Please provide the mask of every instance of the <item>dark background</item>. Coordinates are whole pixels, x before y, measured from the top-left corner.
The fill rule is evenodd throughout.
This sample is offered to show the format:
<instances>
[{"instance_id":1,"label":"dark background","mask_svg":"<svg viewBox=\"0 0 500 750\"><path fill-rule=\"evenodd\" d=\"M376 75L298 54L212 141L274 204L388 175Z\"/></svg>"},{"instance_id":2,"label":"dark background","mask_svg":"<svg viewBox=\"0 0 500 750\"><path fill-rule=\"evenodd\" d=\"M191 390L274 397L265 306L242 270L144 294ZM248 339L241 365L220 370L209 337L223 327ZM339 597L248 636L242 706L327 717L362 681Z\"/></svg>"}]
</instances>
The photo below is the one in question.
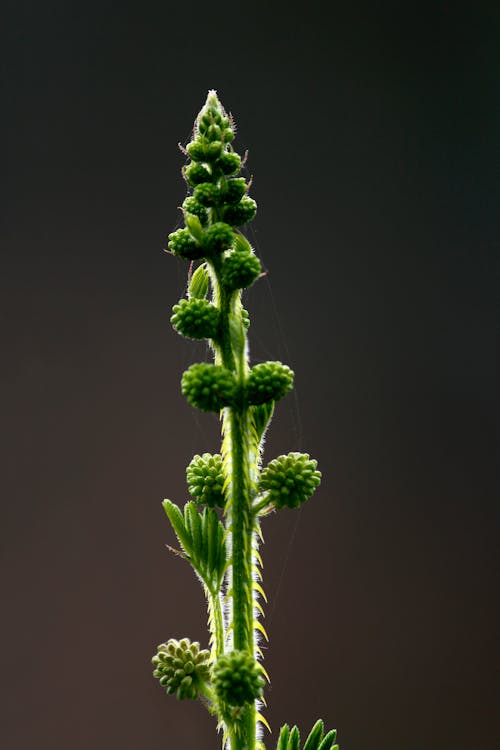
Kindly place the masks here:
<instances>
[{"instance_id":1,"label":"dark background","mask_svg":"<svg viewBox=\"0 0 500 750\"><path fill-rule=\"evenodd\" d=\"M212 87L237 118L237 150L249 149L248 169L260 211L248 232L269 274L248 293L253 362L280 358L296 370L296 394L280 403L268 440L267 459L290 450L305 450L318 458L324 479L314 499L298 513L284 512L265 521L265 586L270 600L266 624L271 640L266 662L272 681L265 713L273 728L272 749L281 722L298 723L304 735L319 716L337 729L344 750L492 750L500 745L494 612L497 499L493 488L496 384L494 372L495 282L493 143L498 124L493 115L498 20L493 3L369 4L308 3L296 11L287 3L17 2L4 3L2 57L3 218L1 227L2 405L2 713L0 743L5 750L194 750L217 750L214 722L197 703L178 703L161 692L148 663L156 645L171 636L206 639L203 596L189 568L164 548L174 541L160 504L163 497L185 501L184 467L195 452L218 449L218 420L191 410L179 393L182 369L205 356L204 346L183 341L169 326L170 308L184 292L187 266L162 252L185 193L177 141L188 142L193 119Z\"/></svg>"}]
</instances>

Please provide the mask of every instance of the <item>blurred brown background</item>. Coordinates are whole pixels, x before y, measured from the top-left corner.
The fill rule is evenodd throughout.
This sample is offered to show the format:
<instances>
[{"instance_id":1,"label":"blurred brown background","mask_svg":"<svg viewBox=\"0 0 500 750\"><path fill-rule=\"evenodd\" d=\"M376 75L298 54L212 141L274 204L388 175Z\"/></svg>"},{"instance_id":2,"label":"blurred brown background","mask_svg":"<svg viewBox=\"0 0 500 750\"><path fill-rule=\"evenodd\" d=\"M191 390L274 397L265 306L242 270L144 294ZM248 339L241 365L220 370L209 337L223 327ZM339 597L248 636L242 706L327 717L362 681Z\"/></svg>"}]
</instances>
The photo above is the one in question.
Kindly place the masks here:
<instances>
[{"instance_id":1,"label":"blurred brown background","mask_svg":"<svg viewBox=\"0 0 500 750\"><path fill-rule=\"evenodd\" d=\"M206 639L202 592L188 567L166 551L173 537L159 502L165 497L185 501L184 467L195 452L218 449L218 422L189 408L179 393L182 369L205 355L205 348L182 339L169 328L170 308L184 292L187 267L162 252L185 192L177 141L185 142L208 89L214 87L239 124L236 148L250 151L248 165L259 210L249 235L269 274L247 294L253 360L280 359L296 369L296 394L280 403L268 440L267 459L291 450L308 451L319 460L324 484L300 513L285 512L266 520L264 554L270 642L266 665L272 677L266 714L276 737L281 722L298 723L305 735L318 716L337 729L344 750L489 750L499 746L495 568L498 511L494 466L497 385L494 371L495 289L493 144L498 122L492 115L498 16L492 4L383 4L375 8L313 2L295 11L286 3L216 4L33 2L6 2L3 26L3 180L1 304L2 335L1 746L7 750L217 750L214 724L198 704L180 704L164 695L151 675L150 659L156 644L172 636Z\"/></svg>"}]
</instances>

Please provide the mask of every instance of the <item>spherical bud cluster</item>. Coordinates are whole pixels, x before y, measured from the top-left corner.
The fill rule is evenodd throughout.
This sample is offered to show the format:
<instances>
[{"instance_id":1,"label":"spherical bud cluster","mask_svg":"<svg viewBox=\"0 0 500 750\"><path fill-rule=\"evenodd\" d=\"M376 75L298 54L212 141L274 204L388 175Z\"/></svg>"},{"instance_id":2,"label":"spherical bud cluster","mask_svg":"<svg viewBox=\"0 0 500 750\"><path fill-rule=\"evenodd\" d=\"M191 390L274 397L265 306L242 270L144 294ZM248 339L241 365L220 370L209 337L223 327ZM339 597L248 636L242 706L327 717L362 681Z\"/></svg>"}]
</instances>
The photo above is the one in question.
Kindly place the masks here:
<instances>
[{"instance_id":1,"label":"spherical bud cluster","mask_svg":"<svg viewBox=\"0 0 500 750\"><path fill-rule=\"evenodd\" d=\"M208 162L216 161L220 156L222 152L223 148L223 143L219 140L208 142L205 148L205 160Z\"/></svg>"},{"instance_id":2,"label":"spherical bud cluster","mask_svg":"<svg viewBox=\"0 0 500 750\"><path fill-rule=\"evenodd\" d=\"M183 211L192 214L198 217L202 225L206 224L208 220L208 213L205 207L194 198L194 196L188 196L184 201L182 205Z\"/></svg>"},{"instance_id":3,"label":"spherical bud cluster","mask_svg":"<svg viewBox=\"0 0 500 750\"><path fill-rule=\"evenodd\" d=\"M210 174L208 170L201 164L193 162L184 169L184 175L190 186L194 187L199 184L210 181Z\"/></svg>"},{"instance_id":4,"label":"spherical bud cluster","mask_svg":"<svg viewBox=\"0 0 500 750\"><path fill-rule=\"evenodd\" d=\"M200 141L196 140L187 144L186 151L193 161L200 162L204 161L206 151L205 144Z\"/></svg>"},{"instance_id":5,"label":"spherical bud cluster","mask_svg":"<svg viewBox=\"0 0 500 750\"><path fill-rule=\"evenodd\" d=\"M220 454L213 455L205 452L203 455L195 455L186 470L186 476L190 495L195 498L198 503L212 507L224 508L226 500L223 489L224 481L224 477L222 465L222 458Z\"/></svg>"},{"instance_id":6,"label":"spherical bud cluster","mask_svg":"<svg viewBox=\"0 0 500 750\"><path fill-rule=\"evenodd\" d=\"M203 141L198 139L187 144L186 151L192 160L196 162L209 162L216 161L221 154L223 146L222 141Z\"/></svg>"},{"instance_id":7,"label":"spherical bud cluster","mask_svg":"<svg viewBox=\"0 0 500 750\"><path fill-rule=\"evenodd\" d=\"M256 202L251 198L247 196L244 196L239 202L234 205L226 205L223 212L224 221L234 227L240 226L252 220L256 214L257 206Z\"/></svg>"},{"instance_id":8,"label":"spherical bud cluster","mask_svg":"<svg viewBox=\"0 0 500 750\"><path fill-rule=\"evenodd\" d=\"M203 240L206 253L213 254L222 252L230 247L233 240L233 232L230 226L223 222L216 222L209 227L206 232Z\"/></svg>"},{"instance_id":9,"label":"spherical bud cluster","mask_svg":"<svg viewBox=\"0 0 500 750\"><path fill-rule=\"evenodd\" d=\"M181 384L182 393L191 405L205 411L218 411L222 408L231 404L235 395L236 383L233 374L224 367L205 363L198 363L190 366L183 374Z\"/></svg>"},{"instance_id":10,"label":"spherical bud cluster","mask_svg":"<svg viewBox=\"0 0 500 750\"><path fill-rule=\"evenodd\" d=\"M188 229L179 229L169 235L168 247L173 254L187 260L196 260L202 258L204 251L196 242L191 235Z\"/></svg>"},{"instance_id":11,"label":"spherical bud cluster","mask_svg":"<svg viewBox=\"0 0 500 750\"><path fill-rule=\"evenodd\" d=\"M217 163L225 175L233 175L238 173L240 169L241 165L241 157L237 153L233 152L224 152L219 159Z\"/></svg>"},{"instance_id":12,"label":"spherical bud cluster","mask_svg":"<svg viewBox=\"0 0 500 750\"><path fill-rule=\"evenodd\" d=\"M294 374L292 370L287 366L279 362L268 361L264 363L256 365L251 369L246 386L246 391L248 403L257 405L272 400L277 400L281 398L292 389Z\"/></svg>"},{"instance_id":13,"label":"spherical bud cluster","mask_svg":"<svg viewBox=\"0 0 500 750\"><path fill-rule=\"evenodd\" d=\"M200 650L200 644L196 642L191 643L189 639L185 638L179 641L172 639L158 646L157 654L153 657L152 662L154 666L153 676L159 679L160 684L165 688L168 694L176 694L178 699L195 699L199 697L200 691L209 679L209 669L208 662L210 655L209 650Z\"/></svg>"},{"instance_id":14,"label":"spherical bud cluster","mask_svg":"<svg viewBox=\"0 0 500 750\"><path fill-rule=\"evenodd\" d=\"M216 694L221 702L236 707L251 703L262 695L263 687L265 683L260 666L248 652L235 650L220 657L213 667L213 680Z\"/></svg>"},{"instance_id":15,"label":"spherical bud cluster","mask_svg":"<svg viewBox=\"0 0 500 750\"><path fill-rule=\"evenodd\" d=\"M257 279L261 272L261 266L260 262L253 252L234 251L224 259L222 274L224 284L230 291L247 288Z\"/></svg>"},{"instance_id":16,"label":"spherical bud cluster","mask_svg":"<svg viewBox=\"0 0 500 750\"><path fill-rule=\"evenodd\" d=\"M209 207L214 206L219 199L220 195L217 186L209 182L197 184L194 190L194 199L200 204L205 207Z\"/></svg>"},{"instance_id":17,"label":"spherical bud cluster","mask_svg":"<svg viewBox=\"0 0 500 750\"><path fill-rule=\"evenodd\" d=\"M218 331L219 321L219 311L213 304L204 299L193 298L189 300L183 299L173 307L173 314L170 320L175 330L182 335L188 338L195 339L216 339Z\"/></svg>"},{"instance_id":18,"label":"spherical bud cluster","mask_svg":"<svg viewBox=\"0 0 500 750\"><path fill-rule=\"evenodd\" d=\"M321 472L316 470L317 461L310 458L308 454L293 452L287 455L280 456L272 461L268 465L262 472L260 477L259 488L268 491L268 499L278 508L297 508L309 498L321 481Z\"/></svg>"},{"instance_id":19,"label":"spherical bud cluster","mask_svg":"<svg viewBox=\"0 0 500 750\"><path fill-rule=\"evenodd\" d=\"M237 204L245 194L247 189L247 185L244 178L233 178L228 181L223 194L224 201L229 204Z\"/></svg>"}]
</instances>

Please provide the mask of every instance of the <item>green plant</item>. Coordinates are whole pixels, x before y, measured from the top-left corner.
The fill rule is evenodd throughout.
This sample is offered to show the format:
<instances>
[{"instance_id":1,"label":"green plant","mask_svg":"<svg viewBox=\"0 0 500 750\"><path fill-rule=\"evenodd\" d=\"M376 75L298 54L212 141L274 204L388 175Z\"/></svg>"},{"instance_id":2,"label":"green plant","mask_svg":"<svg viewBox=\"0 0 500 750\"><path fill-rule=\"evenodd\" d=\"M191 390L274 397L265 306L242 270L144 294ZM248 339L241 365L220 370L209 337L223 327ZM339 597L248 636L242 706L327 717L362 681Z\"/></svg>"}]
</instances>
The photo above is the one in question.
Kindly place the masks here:
<instances>
[{"instance_id":1,"label":"green plant","mask_svg":"<svg viewBox=\"0 0 500 750\"><path fill-rule=\"evenodd\" d=\"M184 639L161 644L153 660L155 675L167 692L181 699L201 699L211 714L216 715L224 747L233 750L265 750L259 724L268 725L260 710L267 673L261 663L263 654L258 644L260 635L268 639L258 615L263 614L262 561L259 552L262 516L285 507L298 508L312 495L322 476L307 454L294 453L274 459L261 471L263 440L277 402L293 388L293 372L284 364L273 361L250 366L247 336L249 317L242 305L242 292L259 278L262 267L251 246L239 228L251 220L257 211L255 201L247 195L250 184L238 175L243 161L233 149L234 124L223 108L213 90L196 119L193 139L184 150L190 161L182 170L190 192L182 207L185 226L169 235L169 250L178 257L199 265L189 277L188 296L174 306L171 322L180 334L193 339L208 339L215 363L193 364L182 376L182 391L191 405L207 412L220 412L223 436L221 454L196 455L187 468L187 483L192 499L182 509L167 499L162 503L181 547L180 554L190 563L201 582L207 599L211 650L200 650L199 644ZM334 729L326 734L321 720L314 725L302 750L338 750ZM279 736L276 750L301 750L298 727L283 726Z\"/></svg>"}]
</instances>

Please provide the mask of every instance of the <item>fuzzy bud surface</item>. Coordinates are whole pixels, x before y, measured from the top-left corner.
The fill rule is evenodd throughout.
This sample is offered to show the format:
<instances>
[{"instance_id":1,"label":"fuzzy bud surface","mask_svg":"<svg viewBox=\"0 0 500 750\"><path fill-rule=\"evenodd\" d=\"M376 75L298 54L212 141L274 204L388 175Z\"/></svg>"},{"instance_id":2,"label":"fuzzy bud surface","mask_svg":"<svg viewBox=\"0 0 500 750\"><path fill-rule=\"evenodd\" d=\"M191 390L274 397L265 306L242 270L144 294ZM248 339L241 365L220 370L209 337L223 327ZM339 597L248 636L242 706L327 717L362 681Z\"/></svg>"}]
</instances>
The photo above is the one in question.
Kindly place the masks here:
<instances>
[{"instance_id":1,"label":"fuzzy bud surface","mask_svg":"<svg viewBox=\"0 0 500 750\"><path fill-rule=\"evenodd\" d=\"M209 681L209 669L208 662L210 655L209 650L200 650L200 644L185 638L179 641L174 638L158 646L157 653L152 660L154 667L153 675L166 690L168 694L176 694L178 699L198 699L201 687Z\"/></svg>"},{"instance_id":2,"label":"fuzzy bud surface","mask_svg":"<svg viewBox=\"0 0 500 750\"><path fill-rule=\"evenodd\" d=\"M173 314L170 321L176 331L187 338L196 339L215 339L217 335L219 320L219 313L216 307L211 303L205 299L192 298L188 300L184 299L173 307Z\"/></svg>"},{"instance_id":3,"label":"fuzzy bud surface","mask_svg":"<svg viewBox=\"0 0 500 750\"><path fill-rule=\"evenodd\" d=\"M216 693L220 701L231 706L242 706L253 701L262 695L263 687L265 683L260 666L248 652L235 650L220 657L213 667L213 679Z\"/></svg>"},{"instance_id":4,"label":"fuzzy bud surface","mask_svg":"<svg viewBox=\"0 0 500 750\"><path fill-rule=\"evenodd\" d=\"M186 260L196 260L202 258L204 254L204 250L198 245L192 237L188 229L184 228L183 229L179 229L169 235L168 247L173 254Z\"/></svg>"},{"instance_id":5,"label":"fuzzy bud surface","mask_svg":"<svg viewBox=\"0 0 500 750\"><path fill-rule=\"evenodd\" d=\"M190 495L196 499L199 504L207 505L209 507L216 507L223 508L226 500L223 489L224 481L222 458L220 454L213 455L209 453L205 453L202 455L195 455L186 470L186 477Z\"/></svg>"},{"instance_id":6,"label":"fuzzy bud surface","mask_svg":"<svg viewBox=\"0 0 500 750\"><path fill-rule=\"evenodd\" d=\"M261 273L261 266L260 262L253 252L235 251L229 255L224 260L222 275L225 285L232 291L247 288L252 285Z\"/></svg>"},{"instance_id":7,"label":"fuzzy bud surface","mask_svg":"<svg viewBox=\"0 0 500 750\"><path fill-rule=\"evenodd\" d=\"M181 391L190 404L204 411L218 411L232 402L236 388L235 378L230 371L221 366L202 363L198 363L190 366L183 374L181 384Z\"/></svg>"},{"instance_id":8,"label":"fuzzy bud surface","mask_svg":"<svg viewBox=\"0 0 500 750\"><path fill-rule=\"evenodd\" d=\"M290 368L280 362L273 361L269 361L254 366L251 371L247 381L246 389L248 402L255 405L261 404L271 400L277 400L281 398L292 389L294 374Z\"/></svg>"},{"instance_id":9,"label":"fuzzy bud surface","mask_svg":"<svg viewBox=\"0 0 500 750\"><path fill-rule=\"evenodd\" d=\"M310 458L308 454L293 452L287 455L283 455L271 461L261 474L260 481L260 490L268 490L268 499L279 509L284 507L297 508L311 496L321 480L321 473L316 469L317 461Z\"/></svg>"}]
</instances>

